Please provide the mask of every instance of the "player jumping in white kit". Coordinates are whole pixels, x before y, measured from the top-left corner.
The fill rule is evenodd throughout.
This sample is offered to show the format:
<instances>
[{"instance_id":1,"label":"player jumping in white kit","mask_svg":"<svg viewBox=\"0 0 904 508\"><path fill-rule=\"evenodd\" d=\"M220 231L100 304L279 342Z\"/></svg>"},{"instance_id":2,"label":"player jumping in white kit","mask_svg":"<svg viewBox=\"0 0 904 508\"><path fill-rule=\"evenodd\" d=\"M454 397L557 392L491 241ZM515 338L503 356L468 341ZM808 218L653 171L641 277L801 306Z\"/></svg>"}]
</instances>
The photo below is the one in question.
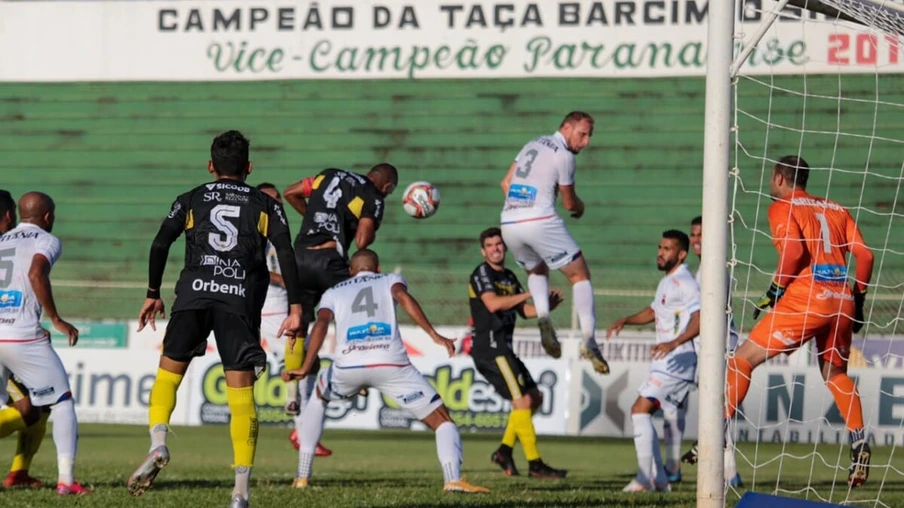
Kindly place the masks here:
<instances>
[{"instance_id":1,"label":"player jumping in white kit","mask_svg":"<svg viewBox=\"0 0 904 508\"><path fill-rule=\"evenodd\" d=\"M59 357L51 345L49 334L41 325L42 310L57 331L67 336L71 347L78 341L78 330L59 316L52 294L49 276L52 266L60 258L62 249L60 240L51 234L55 216L55 204L48 195L37 192L28 192L19 199L20 224L0 237L0 379L0 385L5 386L10 372L14 372L28 389L33 406L50 406L53 420L53 439L57 450L58 472L57 493L61 495L82 495L92 493L74 479L74 465L77 449L78 427L75 409L67 374Z\"/></svg>"},{"instance_id":2,"label":"player jumping in white kit","mask_svg":"<svg viewBox=\"0 0 904 508\"><path fill-rule=\"evenodd\" d=\"M528 289L534 298L542 344L547 353L556 358L561 357L561 347L549 319L549 270L560 270L572 284L574 305L582 334L581 355L591 361L597 373L607 374L610 368L602 355L595 339L595 319L594 298L589 269L579 247L570 234L563 220L557 215L555 207L557 195L562 194L564 206L576 220L584 214L585 205L575 192L575 155L589 144L595 122L588 113L574 111L566 116L555 134L537 138L527 143L521 150L501 183L506 198L501 217L501 228L503 240L518 264L528 272Z\"/></svg>"},{"instance_id":3,"label":"player jumping in white kit","mask_svg":"<svg viewBox=\"0 0 904 508\"><path fill-rule=\"evenodd\" d=\"M444 474L444 492L485 493L487 489L469 484L461 478L462 449L460 435L441 398L429 383L411 363L399 333L396 315L396 302L438 344L445 347L450 357L455 353L454 341L439 335L429 322L418 302L408 293L406 281L398 274L379 274L379 262L376 252L364 248L353 255L350 262L351 279L334 286L323 294L302 369L284 372L283 379L304 378L311 370L333 317L336 321L336 346L333 364L319 375L315 395L304 409L300 434L299 468L293 486L297 488L307 488L312 471L315 448L322 434L326 407L329 401L345 399L355 396L361 387L373 387L405 409L435 432L438 455Z\"/></svg>"}]
</instances>

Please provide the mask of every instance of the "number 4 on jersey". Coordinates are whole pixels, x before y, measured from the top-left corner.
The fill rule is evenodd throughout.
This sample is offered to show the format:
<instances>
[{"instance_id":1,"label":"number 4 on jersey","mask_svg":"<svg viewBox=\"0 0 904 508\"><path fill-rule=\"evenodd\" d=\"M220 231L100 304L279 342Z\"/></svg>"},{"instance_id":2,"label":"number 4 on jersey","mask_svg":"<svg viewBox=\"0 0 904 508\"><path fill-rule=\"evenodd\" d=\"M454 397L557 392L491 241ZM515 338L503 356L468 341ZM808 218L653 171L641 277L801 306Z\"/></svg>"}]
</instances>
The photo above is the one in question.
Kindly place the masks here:
<instances>
[{"instance_id":1,"label":"number 4 on jersey","mask_svg":"<svg viewBox=\"0 0 904 508\"><path fill-rule=\"evenodd\" d=\"M378 307L374 300L373 287L369 286L361 289L354 298L352 305L352 312L355 313L366 312L368 317L375 317Z\"/></svg>"}]
</instances>

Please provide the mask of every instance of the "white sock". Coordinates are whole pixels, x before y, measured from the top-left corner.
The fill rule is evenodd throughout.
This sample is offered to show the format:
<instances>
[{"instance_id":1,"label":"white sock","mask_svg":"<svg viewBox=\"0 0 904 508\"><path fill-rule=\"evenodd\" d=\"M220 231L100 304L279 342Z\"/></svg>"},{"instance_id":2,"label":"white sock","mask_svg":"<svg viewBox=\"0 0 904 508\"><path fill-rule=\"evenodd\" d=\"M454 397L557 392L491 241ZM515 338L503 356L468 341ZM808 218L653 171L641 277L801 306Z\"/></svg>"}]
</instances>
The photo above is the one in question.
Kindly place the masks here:
<instances>
[{"instance_id":1,"label":"white sock","mask_svg":"<svg viewBox=\"0 0 904 508\"><path fill-rule=\"evenodd\" d=\"M636 478L638 482L645 487L652 489L655 476L654 448L658 448L656 433L650 414L632 414L632 420L634 432L634 439L635 447L638 463L638 470Z\"/></svg>"},{"instance_id":2,"label":"white sock","mask_svg":"<svg viewBox=\"0 0 904 508\"><path fill-rule=\"evenodd\" d=\"M293 401L298 401L299 392L298 387L298 383L302 381L295 380L291 380L285 384L286 394L286 400L287 404Z\"/></svg>"},{"instance_id":3,"label":"white sock","mask_svg":"<svg viewBox=\"0 0 904 508\"><path fill-rule=\"evenodd\" d=\"M532 296L534 306L535 306L538 318L548 318L550 313L549 304L549 287L548 276L542 275L530 274L528 277L528 289Z\"/></svg>"},{"instance_id":4,"label":"white sock","mask_svg":"<svg viewBox=\"0 0 904 508\"><path fill-rule=\"evenodd\" d=\"M233 494L233 496L237 495L240 496L246 500L248 500L250 496L249 485L252 468L247 466L240 466L235 468L235 484Z\"/></svg>"},{"instance_id":5,"label":"white sock","mask_svg":"<svg viewBox=\"0 0 904 508\"><path fill-rule=\"evenodd\" d=\"M459 432L455 424L451 422L445 422L436 429L435 433L438 457L442 467L445 482L457 481L461 479L460 473L460 469L462 461L462 446Z\"/></svg>"},{"instance_id":6,"label":"white sock","mask_svg":"<svg viewBox=\"0 0 904 508\"><path fill-rule=\"evenodd\" d=\"M310 375L302 379L297 381L296 389L300 410L302 413L310 400L316 386L318 376Z\"/></svg>"},{"instance_id":7,"label":"white sock","mask_svg":"<svg viewBox=\"0 0 904 508\"><path fill-rule=\"evenodd\" d=\"M573 303L575 311L578 317L579 325L584 341L591 349L596 347L595 336L595 313L593 289L590 280L585 280L574 284L572 288L573 292Z\"/></svg>"},{"instance_id":8,"label":"white sock","mask_svg":"<svg viewBox=\"0 0 904 508\"><path fill-rule=\"evenodd\" d=\"M299 426L299 462L297 474L297 478L310 478L312 474L312 465L317 444L321 438L324 425L326 402L318 397L312 397L302 412L303 417Z\"/></svg>"},{"instance_id":9,"label":"white sock","mask_svg":"<svg viewBox=\"0 0 904 508\"><path fill-rule=\"evenodd\" d=\"M164 424L157 424L150 430L151 442L149 453L160 446L165 446L167 438L168 432L168 426Z\"/></svg>"},{"instance_id":10,"label":"white sock","mask_svg":"<svg viewBox=\"0 0 904 508\"><path fill-rule=\"evenodd\" d=\"M737 466L735 452L735 447L731 433L729 429L726 429L725 434L725 439L726 445L724 451L724 479L727 484L737 473Z\"/></svg>"},{"instance_id":11,"label":"white sock","mask_svg":"<svg viewBox=\"0 0 904 508\"><path fill-rule=\"evenodd\" d=\"M677 473L680 468L680 459L682 452L682 441L685 428L685 411L682 407L673 411L669 410L663 410L664 422L663 428L664 432L664 438L666 449L666 463L665 467L668 473L673 474Z\"/></svg>"},{"instance_id":12,"label":"white sock","mask_svg":"<svg viewBox=\"0 0 904 508\"><path fill-rule=\"evenodd\" d=\"M74 484L74 463L77 451L78 431L78 425L73 401L71 398L52 406L53 428L53 438L57 453L58 467L58 483L69 485Z\"/></svg>"}]
</instances>

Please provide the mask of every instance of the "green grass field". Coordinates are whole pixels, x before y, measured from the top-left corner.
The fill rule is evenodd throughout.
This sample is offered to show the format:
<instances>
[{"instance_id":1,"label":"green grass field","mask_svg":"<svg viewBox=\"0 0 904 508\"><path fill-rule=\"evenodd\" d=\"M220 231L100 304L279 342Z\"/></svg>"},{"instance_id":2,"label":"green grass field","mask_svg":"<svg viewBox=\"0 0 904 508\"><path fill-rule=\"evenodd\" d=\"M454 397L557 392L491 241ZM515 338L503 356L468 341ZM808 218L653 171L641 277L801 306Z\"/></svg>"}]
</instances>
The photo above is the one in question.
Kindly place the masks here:
<instances>
[{"instance_id":1,"label":"green grass field","mask_svg":"<svg viewBox=\"0 0 904 508\"><path fill-rule=\"evenodd\" d=\"M615 506L679 508L695 506L695 467L683 467L684 481L667 494L621 494L620 489L632 478L636 465L632 441L585 438L539 438L543 458L553 466L571 470L566 480L538 480L525 477L507 478L487 460L499 437L471 433L463 435L465 458L463 471L469 481L492 489L489 495L444 494L432 434L425 432L374 432L326 430L323 442L334 450L334 456L316 460L313 487L301 492L290 488L298 457L286 439L286 428L262 427L252 483L252 507L290 507L386 506L405 507L465 506L497 507L510 506L555 507ZM128 476L147 452L148 440L145 428L137 426L82 425L76 477L96 490L93 496L76 499L60 499L50 487L34 491L24 490L0 491L0 506L19 507L68 506L91 507L166 507L199 508L228 506L232 486L231 445L226 425L175 429L169 440L173 459L153 488L140 498L129 497L124 486ZM880 492L884 468L873 471L871 487L851 493L849 500L844 473L833 479L831 470L816 461L811 485L822 498L831 498L832 502L856 501L857 506L904 506L904 476L890 469ZM755 490L772 493L781 466L780 488L791 490L805 489L810 476L813 446L796 445L786 448L784 453L807 458L794 460L787 456L780 467L777 461L758 470ZM55 485L56 470L54 448L49 431L31 473ZM781 454L778 444L759 447L759 463ZM891 447L875 447L874 464L888 464ZM0 456L11 458L16 443L13 436L0 442ZM828 461L837 457L838 447L819 448ZM527 468L518 447L515 458L523 475ZM753 479L750 467L740 467L748 487ZM742 444L742 451L752 456L756 447ZM728 506L734 506L739 496L730 492Z\"/></svg>"}]
</instances>

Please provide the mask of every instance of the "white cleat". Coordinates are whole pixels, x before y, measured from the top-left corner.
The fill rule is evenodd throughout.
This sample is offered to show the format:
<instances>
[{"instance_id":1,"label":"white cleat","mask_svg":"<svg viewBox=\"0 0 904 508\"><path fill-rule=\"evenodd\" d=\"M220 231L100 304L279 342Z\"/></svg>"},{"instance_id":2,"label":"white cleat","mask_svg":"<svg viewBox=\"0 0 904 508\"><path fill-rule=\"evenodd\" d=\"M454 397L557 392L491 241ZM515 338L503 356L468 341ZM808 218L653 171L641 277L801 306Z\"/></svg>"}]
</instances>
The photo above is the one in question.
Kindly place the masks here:
<instances>
[{"instance_id":1,"label":"white cleat","mask_svg":"<svg viewBox=\"0 0 904 508\"><path fill-rule=\"evenodd\" d=\"M141 496L151 485L161 470L166 467L171 458L168 449L165 445L161 445L150 452L146 458L130 477L127 483L127 489L130 494L134 496Z\"/></svg>"}]
</instances>

